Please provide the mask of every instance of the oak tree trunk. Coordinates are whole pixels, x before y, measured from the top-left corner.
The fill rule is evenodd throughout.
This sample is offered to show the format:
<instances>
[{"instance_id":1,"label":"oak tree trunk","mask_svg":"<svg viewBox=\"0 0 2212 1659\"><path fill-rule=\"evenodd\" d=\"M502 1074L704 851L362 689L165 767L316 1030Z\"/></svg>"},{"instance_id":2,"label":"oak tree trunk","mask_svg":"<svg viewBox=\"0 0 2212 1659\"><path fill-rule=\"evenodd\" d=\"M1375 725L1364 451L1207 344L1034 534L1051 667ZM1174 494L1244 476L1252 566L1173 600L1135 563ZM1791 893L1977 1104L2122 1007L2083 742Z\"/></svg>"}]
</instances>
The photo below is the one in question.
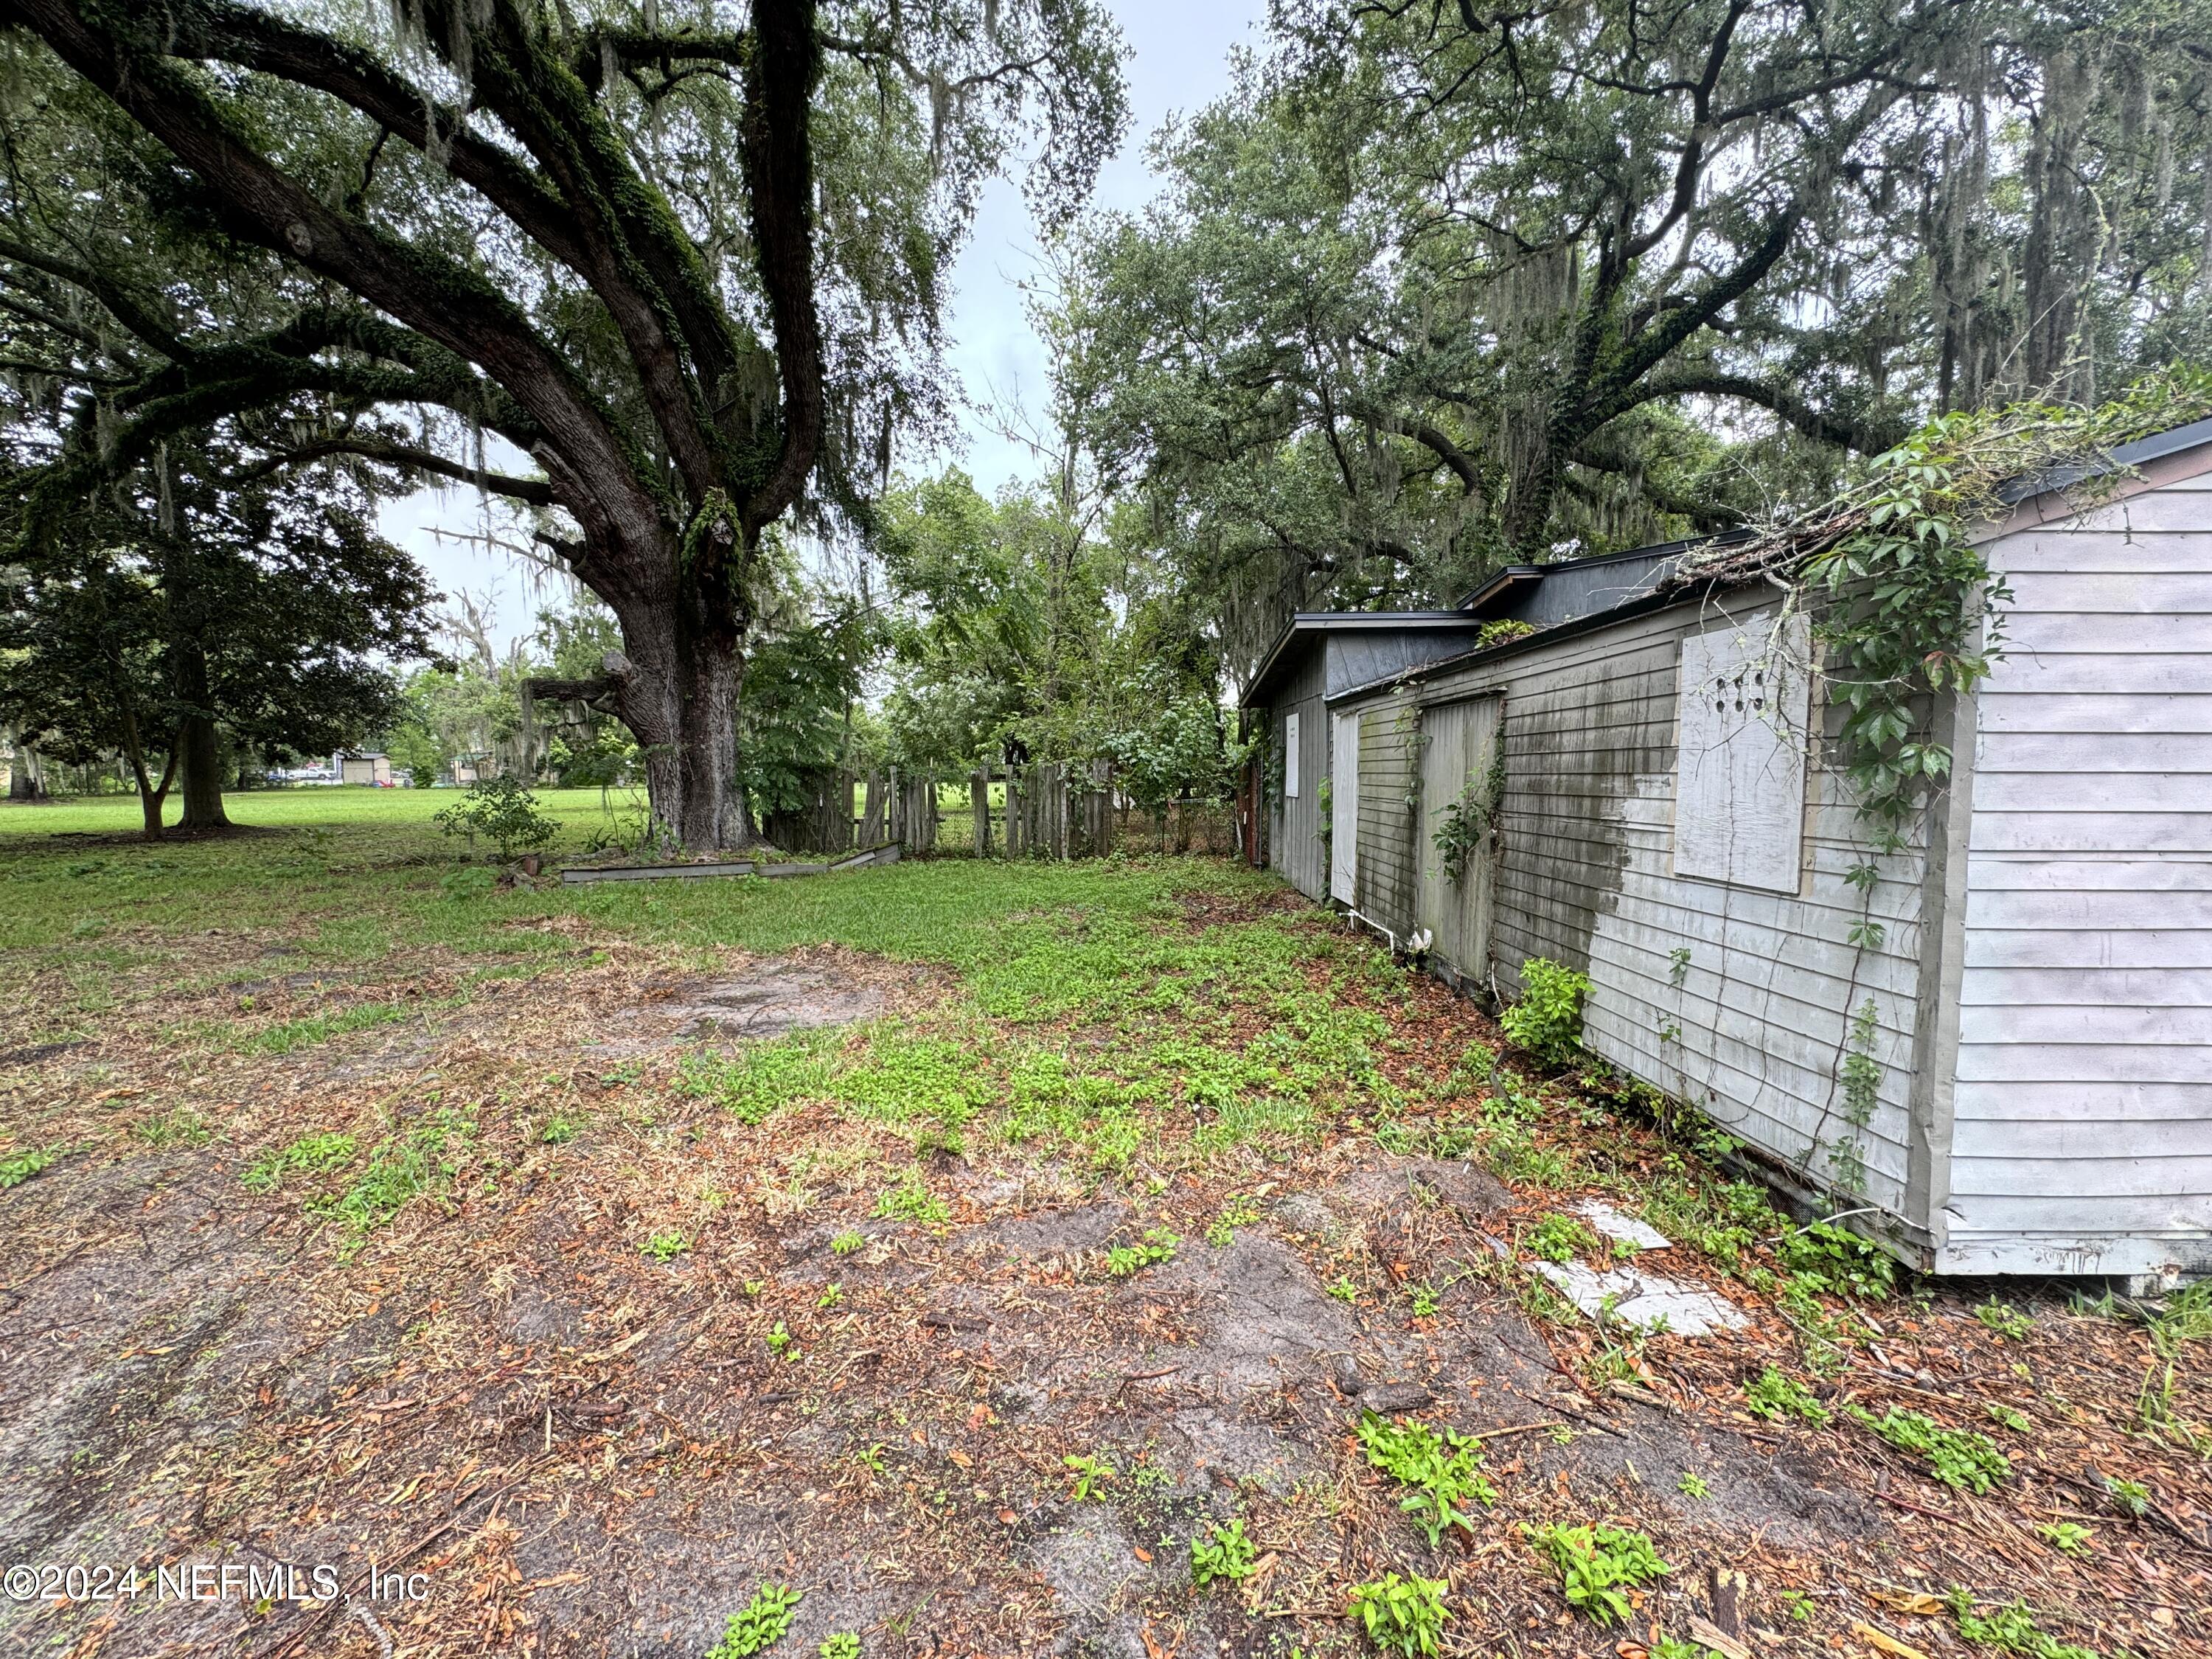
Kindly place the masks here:
<instances>
[{"instance_id":1,"label":"oak tree trunk","mask_svg":"<svg viewBox=\"0 0 2212 1659\"><path fill-rule=\"evenodd\" d=\"M178 659L178 693L186 713L180 718L177 748L182 811L178 828L186 831L211 831L232 828L223 806L219 736L210 707L210 690L206 659L198 641L187 639L182 645Z\"/></svg>"},{"instance_id":2,"label":"oak tree trunk","mask_svg":"<svg viewBox=\"0 0 2212 1659\"><path fill-rule=\"evenodd\" d=\"M617 711L640 745L653 818L692 851L738 850L760 842L737 769L738 707L744 666L743 645L733 631L671 626L665 611L620 615L629 668L618 695Z\"/></svg>"},{"instance_id":3,"label":"oak tree trunk","mask_svg":"<svg viewBox=\"0 0 2212 1659\"><path fill-rule=\"evenodd\" d=\"M233 827L224 810L219 741L215 722L205 714L185 715L179 727L179 793L183 808L178 828L189 831L221 830Z\"/></svg>"}]
</instances>

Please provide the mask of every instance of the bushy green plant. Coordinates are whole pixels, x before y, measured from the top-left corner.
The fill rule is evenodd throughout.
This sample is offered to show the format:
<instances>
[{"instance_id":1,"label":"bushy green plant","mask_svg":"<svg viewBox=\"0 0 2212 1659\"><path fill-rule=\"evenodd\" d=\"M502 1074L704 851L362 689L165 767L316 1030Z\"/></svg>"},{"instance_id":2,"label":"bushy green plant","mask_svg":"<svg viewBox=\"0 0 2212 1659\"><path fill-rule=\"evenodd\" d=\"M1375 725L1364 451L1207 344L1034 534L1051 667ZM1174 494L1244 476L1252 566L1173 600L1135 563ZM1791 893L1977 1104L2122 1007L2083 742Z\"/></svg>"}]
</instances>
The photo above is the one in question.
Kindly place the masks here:
<instances>
[{"instance_id":1,"label":"bushy green plant","mask_svg":"<svg viewBox=\"0 0 2212 1659\"><path fill-rule=\"evenodd\" d=\"M1523 1239L1524 1247L1540 1260L1559 1265L1565 1262L1595 1246L1596 1236L1583 1223L1568 1216L1551 1215L1537 1224Z\"/></svg>"},{"instance_id":2,"label":"bushy green plant","mask_svg":"<svg viewBox=\"0 0 2212 1659\"><path fill-rule=\"evenodd\" d=\"M1245 1534L1242 1518L1232 1518L1227 1524L1208 1523L1202 1535L1194 1535L1189 1543L1194 1584L1202 1589L1217 1578L1239 1583L1251 1574L1256 1560L1256 1547Z\"/></svg>"},{"instance_id":3,"label":"bushy green plant","mask_svg":"<svg viewBox=\"0 0 2212 1659\"><path fill-rule=\"evenodd\" d=\"M1895 1262L1875 1244L1831 1223L1819 1222L1785 1235L1778 1249L1784 1266L1795 1273L1819 1281L1818 1288L1837 1295L1849 1294L1869 1300L1886 1299L1894 1288Z\"/></svg>"},{"instance_id":4,"label":"bushy green plant","mask_svg":"<svg viewBox=\"0 0 2212 1659\"><path fill-rule=\"evenodd\" d=\"M823 1033L806 1032L769 1042L748 1042L727 1057L705 1049L685 1056L679 1067L675 1087L687 1096L716 1101L746 1124L758 1124L787 1103L827 1093L830 1087L830 1066Z\"/></svg>"},{"instance_id":5,"label":"bushy green plant","mask_svg":"<svg viewBox=\"0 0 2212 1659\"><path fill-rule=\"evenodd\" d=\"M744 1610L729 1617L724 1633L707 1655L707 1659L752 1659L787 1633L804 1593L785 1585L765 1583L759 1585L753 1599Z\"/></svg>"},{"instance_id":6,"label":"bushy green plant","mask_svg":"<svg viewBox=\"0 0 2212 1659\"><path fill-rule=\"evenodd\" d=\"M276 1191L287 1176L296 1173L325 1173L350 1162L356 1153L356 1142L351 1135L332 1132L304 1134L282 1148L264 1155L247 1168L240 1181L249 1192L267 1193Z\"/></svg>"},{"instance_id":7,"label":"bushy green plant","mask_svg":"<svg viewBox=\"0 0 2212 1659\"><path fill-rule=\"evenodd\" d=\"M854 1632L842 1632L834 1633L824 1639L817 1650L819 1659L860 1659L862 1649L859 1636Z\"/></svg>"},{"instance_id":8,"label":"bushy green plant","mask_svg":"<svg viewBox=\"0 0 2212 1659\"><path fill-rule=\"evenodd\" d=\"M1358 1434L1370 1465L1412 1489L1401 1505L1423 1529L1432 1546L1439 1542L1445 1528L1455 1526L1472 1535L1474 1524L1461 1507L1471 1498L1488 1506L1496 1501L1496 1492L1480 1468L1481 1443L1448 1428L1440 1432L1419 1422L1401 1425L1371 1412L1364 1414Z\"/></svg>"},{"instance_id":9,"label":"bushy green plant","mask_svg":"<svg viewBox=\"0 0 2212 1659\"><path fill-rule=\"evenodd\" d=\"M552 842L558 832L558 823L541 811L536 795L519 779L504 775L474 782L460 800L434 815L434 821L448 837L465 837L472 851L479 836L495 843L502 860L512 860L519 853L537 849Z\"/></svg>"},{"instance_id":10,"label":"bushy green plant","mask_svg":"<svg viewBox=\"0 0 2212 1659\"><path fill-rule=\"evenodd\" d=\"M62 1155L62 1148L35 1149L0 1162L0 1191L20 1185L53 1164Z\"/></svg>"},{"instance_id":11,"label":"bushy green plant","mask_svg":"<svg viewBox=\"0 0 2212 1659\"><path fill-rule=\"evenodd\" d=\"M1115 1278L1130 1277L1145 1267L1172 1261L1181 1241L1178 1236L1164 1227L1151 1228L1137 1243L1110 1247L1108 1253L1107 1272Z\"/></svg>"},{"instance_id":12,"label":"bushy green plant","mask_svg":"<svg viewBox=\"0 0 2212 1659\"><path fill-rule=\"evenodd\" d=\"M2101 1659L2096 1650L2059 1641L2040 1628L2027 1604L2018 1601L1985 1616L1976 1613L1972 1596L1962 1587L1954 1589L1947 1599L1962 1638L2027 1659Z\"/></svg>"},{"instance_id":13,"label":"bushy green plant","mask_svg":"<svg viewBox=\"0 0 2212 1659\"><path fill-rule=\"evenodd\" d=\"M1984 1494L2011 1474L2010 1460L1984 1434L1944 1428L1923 1413L1891 1407L1881 1419L1856 1404L1846 1404L1845 1413L1890 1444L1925 1459L1935 1479L1955 1488Z\"/></svg>"},{"instance_id":14,"label":"bushy green plant","mask_svg":"<svg viewBox=\"0 0 2212 1659\"><path fill-rule=\"evenodd\" d=\"M1625 1591L1650 1583L1672 1571L1646 1534L1603 1523L1588 1527L1523 1526L1524 1535L1558 1568L1567 1601L1603 1626L1626 1620L1632 1608Z\"/></svg>"},{"instance_id":15,"label":"bushy green plant","mask_svg":"<svg viewBox=\"0 0 2212 1659\"><path fill-rule=\"evenodd\" d=\"M1447 1581L1388 1572L1382 1578L1354 1586L1351 1592L1351 1611L1360 1621L1366 1635L1378 1649L1412 1659L1425 1659L1440 1652L1438 1639L1449 1613L1443 1600Z\"/></svg>"},{"instance_id":16,"label":"bushy green plant","mask_svg":"<svg viewBox=\"0 0 2212 1659\"><path fill-rule=\"evenodd\" d=\"M1770 1364L1759 1376L1743 1384L1747 1409L1755 1415L1770 1421L1779 1421L1787 1414L1813 1425L1828 1422L1832 1413L1802 1384Z\"/></svg>"},{"instance_id":17,"label":"bushy green plant","mask_svg":"<svg viewBox=\"0 0 2212 1659\"><path fill-rule=\"evenodd\" d=\"M950 1206L930 1191L919 1170L910 1168L897 1184L885 1190L879 1197L873 1213L879 1218L909 1221L926 1225L940 1225L950 1220Z\"/></svg>"},{"instance_id":18,"label":"bushy green plant","mask_svg":"<svg viewBox=\"0 0 2212 1659\"><path fill-rule=\"evenodd\" d=\"M1536 957L1522 963L1522 996L1502 1015L1501 1026L1514 1042L1548 1065L1565 1066L1580 1054L1583 1003L1592 986L1587 975L1547 959Z\"/></svg>"},{"instance_id":19,"label":"bushy green plant","mask_svg":"<svg viewBox=\"0 0 2212 1659\"><path fill-rule=\"evenodd\" d=\"M1109 1458L1100 1455L1079 1454L1064 1456L1063 1463L1072 1474L1072 1494L1076 1502L1090 1501L1099 1495L1100 1487L1116 1478L1117 1472Z\"/></svg>"}]
</instances>

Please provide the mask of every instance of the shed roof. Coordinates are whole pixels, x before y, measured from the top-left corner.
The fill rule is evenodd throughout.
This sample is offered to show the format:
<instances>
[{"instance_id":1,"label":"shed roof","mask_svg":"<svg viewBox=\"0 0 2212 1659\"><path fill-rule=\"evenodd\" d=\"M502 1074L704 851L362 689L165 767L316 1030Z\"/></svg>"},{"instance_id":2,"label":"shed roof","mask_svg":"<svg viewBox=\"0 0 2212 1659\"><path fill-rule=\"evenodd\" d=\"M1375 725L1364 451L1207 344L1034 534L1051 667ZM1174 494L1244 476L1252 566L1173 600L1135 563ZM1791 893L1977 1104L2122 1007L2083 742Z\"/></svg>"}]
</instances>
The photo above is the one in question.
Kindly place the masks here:
<instances>
[{"instance_id":1,"label":"shed roof","mask_svg":"<svg viewBox=\"0 0 2212 1659\"><path fill-rule=\"evenodd\" d=\"M1264 702L1272 685L1293 666L1308 644L1329 633L1467 629L1479 621L1461 610L1414 611L1296 613L1277 637L1241 696L1240 705L1249 707Z\"/></svg>"},{"instance_id":2,"label":"shed roof","mask_svg":"<svg viewBox=\"0 0 2212 1659\"><path fill-rule=\"evenodd\" d=\"M1673 591L1665 583L1670 568L1684 554L1754 539L1754 532L1735 531L1580 559L1504 567L1463 598L1455 611L1298 613L1279 637L1241 701L1249 707L1296 658L1292 641L1339 628L1467 625L1532 611L1565 578L1575 592L1539 622L1538 634L1445 654L1354 685L1328 688L1327 700L1334 702L1460 666L1476 656L1501 655L1682 600L1694 584ZM2205 469L2212 471L2212 417L2168 429L2116 447L2104 462L2057 468L2013 480L1998 491L2012 505L2118 469L2136 467L2198 447L2206 449ZM1609 589L1581 579L1615 574ZM1589 607L1585 601L1601 596L1610 602Z\"/></svg>"}]
</instances>

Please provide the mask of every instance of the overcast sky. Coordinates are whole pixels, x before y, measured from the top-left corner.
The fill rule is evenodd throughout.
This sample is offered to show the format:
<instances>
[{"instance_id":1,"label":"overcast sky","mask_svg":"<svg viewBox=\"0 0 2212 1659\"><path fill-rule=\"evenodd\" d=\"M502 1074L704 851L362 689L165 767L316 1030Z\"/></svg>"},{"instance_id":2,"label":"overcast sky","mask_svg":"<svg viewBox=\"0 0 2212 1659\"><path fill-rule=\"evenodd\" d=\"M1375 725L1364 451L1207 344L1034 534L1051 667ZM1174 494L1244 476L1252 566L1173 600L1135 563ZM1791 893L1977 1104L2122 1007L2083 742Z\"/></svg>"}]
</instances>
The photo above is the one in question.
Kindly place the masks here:
<instances>
[{"instance_id":1,"label":"overcast sky","mask_svg":"<svg viewBox=\"0 0 2212 1659\"><path fill-rule=\"evenodd\" d=\"M1093 205L1104 210L1136 210L1153 195L1157 185L1145 161L1146 141L1172 113L1194 112L1227 88L1229 53L1237 45L1256 46L1266 0L1115 0L1113 6L1132 53L1126 67L1134 119L1128 137L1102 173ZM951 362L971 404L1011 397L1034 410L1046 402L1046 357L1024 315L1019 283L1036 274L1036 245L1029 214L1015 184L995 180L981 197L973 231L956 264L948 334ZM493 593L496 602L495 634L503 639L530 632L538 605L524 574L502 556L437 540L434 527L468 533L482 528L482 507L474 491L423 491L386 508L385 532L416 553L440 588ZM899 458L906 471L926 471L957 459L987 492L1030 471L1029 457L977 419L971 407L963 417L964 453Z\"/></svg>"}]
</instances>

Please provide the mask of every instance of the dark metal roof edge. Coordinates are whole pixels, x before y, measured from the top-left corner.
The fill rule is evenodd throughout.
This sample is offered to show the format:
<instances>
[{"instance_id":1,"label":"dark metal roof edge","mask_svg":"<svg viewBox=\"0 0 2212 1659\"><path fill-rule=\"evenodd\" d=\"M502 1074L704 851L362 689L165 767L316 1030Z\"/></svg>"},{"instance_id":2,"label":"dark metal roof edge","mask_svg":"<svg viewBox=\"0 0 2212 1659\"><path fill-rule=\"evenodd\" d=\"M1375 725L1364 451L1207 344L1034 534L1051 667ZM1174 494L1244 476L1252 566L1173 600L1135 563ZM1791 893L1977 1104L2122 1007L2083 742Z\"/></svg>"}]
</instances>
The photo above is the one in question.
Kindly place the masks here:
<instances>
[{"instance_id":1,"label":"dark metal roof edge","mask_svg":"<svg viewBox=\"0 0 2212 1659\"><path fill-rule=\"evenodd\" d=\"M2161 432L2114 448L2105 462L2063 466L2009 480L1998 487L1997 497L2009 506L2124 468L2131 468L2193 448L2212 444L2212 416Z\"/></svg>"},{"instance_id":2,"label":"dark metal roof edge","mask_svg":"<svg viewBox=\"0 0 2212 1659\"><path fill-rule=\"evenodd\" d=\"M1477 588L1471 590L1460 599L1455 609L1462 614L1472 611L1503 589L1522 582L1542 580L1547 572L1547 567L1530 564L1516 564L1504 567L1485 580Z\"/></svg>"},{"instance_id":3,"label":"dark metal roof edge","mask_svg":"<svg viewBox=\"0 0 2212 1659\"><path fill-rule=\"evenodd\" d=\"M1247 686L1238 693L1238 708L1254 707L1254 700L1274 674L1282 656L1300 633L1310 635L1387 625L1398 628L1445 627L1479 628L1480 621L1458 610L1412 611L1294 613L1269 648Z\"/></svg>"},{"instance_id":4,"label":"dark metal roof edge","mask_svg":"<svg viewBox=\"0 0 2212 1659\"><path fill-rule=\"evenodd\" d=\"M1414 667L1340 692L1323 694L1325 704L1335 704L1467 666L1479 660L1488 663L1559 641L1573 639L1613 623L1630 620L1703 598L1717 588L1748 586L1744 582L1706 579L1623 603L1620 605L1536 630L1531 634Z\"/></svg>"},{"instance_id":5,"label":"dark metal roof edge","mask_svg":"<svg viewBox=\"0 0 2212 1659\"><path fill-rule=\"evenodd\" d=\"M1737 528L1598 555L1540 564L1519 564L1505 567L1461 600L1460 609L1470 609L1491 595L1491 590L1509 579L1546 578L1553 574L1634 560L1663 560L1700 547L1725 544L1754 538L1758 532L1747 528Z\"/></svg>"}]
</instances>

